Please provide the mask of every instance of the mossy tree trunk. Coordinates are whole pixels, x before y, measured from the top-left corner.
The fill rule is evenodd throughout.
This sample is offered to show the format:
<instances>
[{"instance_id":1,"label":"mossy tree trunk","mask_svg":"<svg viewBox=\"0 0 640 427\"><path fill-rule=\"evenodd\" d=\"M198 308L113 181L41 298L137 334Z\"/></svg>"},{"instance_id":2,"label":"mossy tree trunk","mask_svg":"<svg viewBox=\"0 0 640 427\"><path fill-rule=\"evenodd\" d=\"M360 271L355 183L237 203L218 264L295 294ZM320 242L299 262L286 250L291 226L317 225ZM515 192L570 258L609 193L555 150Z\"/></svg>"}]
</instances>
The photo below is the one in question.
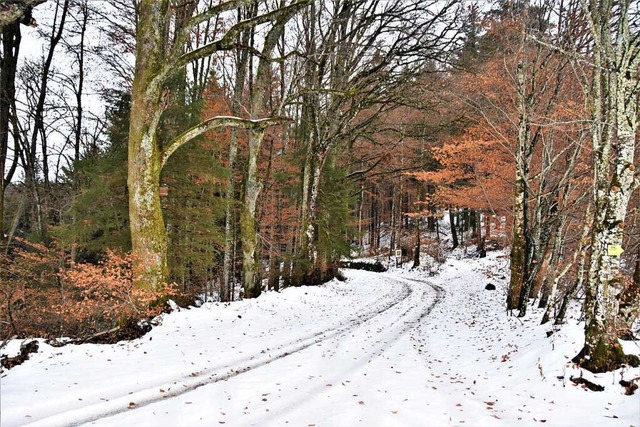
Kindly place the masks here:
<instances>
[{"instance_id":1,"label":"mossy tree trunk","mask_svg":"<svg viewBox=\"0 0 640 427\"><path fill-rule=\"evenodd\" d=\"M181 146L212 129L222 127L243 127L263 132L266 127L281 122L275 119L249 120L233 117L212 117L179 134L161 147L157 137L159 121L170 99L170 91L167 85L169 80L191 62L211 55L215 52L234 49L238 33L261 24L279 21L293 14L306 5L310 0L300 0L289 5L239 22L232 26L218 39L192 50L184 49L194 27L210 18L252 2L254 0L230 0L221 2L186 20L176 34L170 35L170 24L173 12L170 0L140 0L136 52L136 63L132 97L131 119L129 137L128 182L132 247L134 260L133 270L135 286L146 289L157 289L167 281L167 238L160 206L159 191L160 172L170 156ZM169 40L173 40L173 45L169 46Z\"/></svg>"},{"instance_id":2,"label":"mossy tree trunk","mask_svg":"<svg viewBox=\"0 0 640 427\"><path fill-rule=\"evenodd\" d=\"M264 132L251 131L249 139L249 161L245 184L244 197L241 211L240 222L240 228L242 245L243 265L243 288L245 298L251 298L259 296L261 289L258 269L259 265L258 260L258 231L256 227L256 206L258 197L262 187L262 183L258 176L258 168L257 163L261 145L264 137Z\"/></svg>"},{"instance_id":3,"label":"mossy tree trunk","mask_svg":"<svg viewBox=\"0 0 640 427\"><path fill-rule=\"evenodd\" d=\"M238 132L233 128L230 133L226 182L225 187L225 242L223 263L222 282L220 297L221 301L230 301L234 282L232 278L232 265L234 261L233 255L237 237L234 225L236 221L235 189L234 172L238 149ZM249 53L246 49L236 52L236 72L232 100L232 115L239 115L242 107L243 92L246 78ZM251 18L256 16L257 11L255 5L238 9L238 15ZM251 29L238 34L238 43L248 46L250 41Z\"/></svg>"},{"instance_id":4,"label":"mossy tree trunk","mask_svg":"<svg viewBox=\"0 0 640 427\"><path fill-rule=\"evenodd\" d=\"M519 315L524 315L522 302L524 297L524 306L526 311L526 299L524 290L529 276L529 255L531 244L528 232L529 214L528 204L529 192L529 167L531 151L531 109L532 95L527 86L527 66L524 59L518 63L516 72L518 120L518 130L515 151L515 173L512 245L510 258L511 274L507 298L507 310L521 309ZM526 46L526 30L523 29L523 46Z\"/></svg>"},{"instance_id":5,"label":"mossy tree trunk","mask_svg":"<svg viewBox=\"0 0 640 427\"><path fill-rule=\"evenodd\" d=\"M258 162L265 133L264 128L254 128L250 130L248 146L248 169L245 177L244 196L241 212L241 235L243 258L243 287L245 297L258 297L261 292L261 278L259 272L259 264L258 249L259 237L256 220L256 204L263 185L258 173ZM298 9L292 9L287 13L283 13L266 35L261 53L252 91L250 111L254 120L264 113L266 100L269 95L270 87L272 80L272 63L271 56L283 33L286 23Z\"/></svg>"},{"instance_id":6,"label":"mossy tree trunk","mask_svg":"<svg viewBox=\"0 0 640 427\"><path fill-rule=\"evenodd\" d=\"M618 296L622 289L622 279L619 273L620 257L616 250L623 245L623 229L629 200L638 183L635 179L634 154L636 143L638 104L638 67L640 63L640 32L635 28L633 34L629 23L631 0L590 2L583 0L582 5L594 42L593 75L590 96L592 119L591 127L594 161L594 219L592 233L592 242L585 296L585 345L573 361L594 372L602 372L615 369L630 359L624 354L617 338ZM617 19L612 19L615 8L619 8L616 15Z\"/></svg>"},{"instance_id":7,"label":"mossy tree trunk","mask_svg":"<svg viewBox=\"0 0 640 427\"><path fill-rule=\"evenodd\" d=\"M162 153L156 137L156 132L163 109L163 84L153 82L161 71L165 58L166 28L170 1L141 1L137 37L136 71L132 91L128 152L128 172L129 214L134 264L134 280L139 287L147 289L157 289L167 282L167 240L160 203L159 187Z\"/></svg>"}]
</instances>

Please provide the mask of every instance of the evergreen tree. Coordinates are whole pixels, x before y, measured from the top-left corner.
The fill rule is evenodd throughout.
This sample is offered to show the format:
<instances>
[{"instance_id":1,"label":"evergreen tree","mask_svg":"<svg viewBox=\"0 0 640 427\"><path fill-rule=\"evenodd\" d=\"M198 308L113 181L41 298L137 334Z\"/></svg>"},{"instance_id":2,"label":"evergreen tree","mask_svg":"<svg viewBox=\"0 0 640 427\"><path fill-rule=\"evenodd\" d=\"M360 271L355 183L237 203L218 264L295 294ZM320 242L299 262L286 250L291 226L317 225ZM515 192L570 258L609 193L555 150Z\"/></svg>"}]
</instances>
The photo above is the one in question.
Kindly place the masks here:
<instances>
[{"instance_id":1,"label":"evergreen tree","mask_svg":"<svg viewBox=\"0 0 640 427\"><path fill-rule=\"evenodd\" d=\"M128 222L128 200L126 180L127 174L127 159L128 121L131 98L129 93L119 92L111 94L106 113L108 145L101 149L97 146L91 147L77 163L73 165L74 170L69 176L77 175L79 191L66 215L62 225L57 230L57 235L65 246L77 245L78 259L96 260L106 248L117 248L128 251L131 245Z\"/></svg>"}]
</instances>

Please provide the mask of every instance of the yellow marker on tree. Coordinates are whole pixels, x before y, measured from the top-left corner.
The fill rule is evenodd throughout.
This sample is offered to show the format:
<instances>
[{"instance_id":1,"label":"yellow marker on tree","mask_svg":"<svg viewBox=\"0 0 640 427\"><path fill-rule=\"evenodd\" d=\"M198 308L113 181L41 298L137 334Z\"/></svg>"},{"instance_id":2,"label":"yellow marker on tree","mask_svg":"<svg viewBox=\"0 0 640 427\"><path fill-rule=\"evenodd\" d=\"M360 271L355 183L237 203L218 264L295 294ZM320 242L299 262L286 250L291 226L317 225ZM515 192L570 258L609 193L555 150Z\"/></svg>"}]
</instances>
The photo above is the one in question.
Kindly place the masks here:
<instances>
[{"instance_id":1,"label":"yellow marker on tree","mask_svg":"<svg viewBox=\"0 0 640 427\"><path fill-rule=\"evenodd\" d=\"M610 256L619 257L624 251L624 250L621 245L608 245L607 250L608 248L608 255Z\"/></svg>"}]
</instances>

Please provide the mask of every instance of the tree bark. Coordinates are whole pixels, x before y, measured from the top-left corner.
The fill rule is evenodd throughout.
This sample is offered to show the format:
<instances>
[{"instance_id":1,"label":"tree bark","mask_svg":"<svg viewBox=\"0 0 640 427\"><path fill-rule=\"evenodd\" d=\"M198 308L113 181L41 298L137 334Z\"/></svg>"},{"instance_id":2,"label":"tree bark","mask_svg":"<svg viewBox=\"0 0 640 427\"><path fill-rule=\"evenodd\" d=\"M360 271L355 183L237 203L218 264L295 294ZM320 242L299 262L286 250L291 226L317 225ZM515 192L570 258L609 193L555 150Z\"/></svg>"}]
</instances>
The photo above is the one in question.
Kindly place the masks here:
<instances>
[{"instance_id":1,"label":"tree bark","mask_svg":"<svg viewBox=\"0 0 640 427\"><path fill-rule=\"evenodd\" d=\"M9 152L9 142L12 104L15 99L15 80L21 37L20 22L14 22L4 25L1 30L2 32L2 56L0 59L0 246L6 242L5 238L4 215L4 197L7 185L11 182L12 177L15 166L10 167L7 175L5 175ZM18 157L17 153L14 153L13 163L17 162Z\"/></svg>"},{"instance_id":2,"label":"tree bark","mask_svg":"<svg viewBox=\"0 0 640 427\"><path fill-rule=\"evenodd\" d=\"M162 152L157 140L156 132L164 107L161 85L150 86L165 61L165 42L167 38L164 30L170 2L166 0L157 1L147 0L140 3L139 27L137 31L136 68L132 91L132 103L130 121L128 155L128 175L129 211L132 245L132 250L134 255L133 268L136 285L140 288L154 290L160 289L167 281L168 274L167 259L167 240L160 203L159 186L162 163Z\"/></svg>"},{"instance_id":3,"label":"tree bark","mask_svg":"<svg viewBox=\"0 0 640 427\"><path fill-rule=\"evenodd\" d=\"M449 218L451 230L452 238L452 249L456 249L459 245L456 227L455 224L455 215L452 207L450 207L449 212Z\"/></svg>"},{"instance_id":4,"label":"tree bark","mask_svg":"<svg viewBox=\"0 0 640 427\"><path fill-rule=\"evenodd\" d=\"M416 216L416 244L414 252L414 256L412 268L416 268L421 265L420 264L421 245L420 222L420 218Z\"/></svg>"},{"instance_id":5,"label":"tree bark","mask_svg":"<svg viewBox=\"0 0 640 427\"><path fill-rule=\"evenodd\" d=\"M243 255L243 285L245 297L251 298L259 296L261 292L261 279L259 272L258 242L259 238L256 221L256 205L258 197L263 185L258 173L258 161L265 133L264 129L250 129L248 152L248 168L245 180L244 198L241 213L241 235ZM294 14L285 14L275 22L273 26L266 35L260 57L250 101L251 115L254 120L263 114L272 78L272 61L271 56L283 33L285 24Z\"/></svg>"},{"instance_id":6,"label":"tree bark","mask_svg":"<svg viewBox=\"0 0 640 427\"><path fill-rule=\"evenodd\" d=\"M634 272L633 277L633 287L638 290L640 290L640 246L638 246L638 248L636 256Z\"/></svg>"},{"instance_id":7,"label":"tree bark","mask_svg":"<svg viewBox=\"0 0 640 427\"><path fill-rule=\"evenodd\" d=\"M592 243L585 297L585 345L573 361L594 372L602 372L612 370L629 361L618 342L617 336L618 296L622 289L622 279L619 273L620 257L615 248L622 248L624 223L630 197L637 184L634 180L634 153L636 145L638 106L638 67L640 63L640 33L630 33L630 0L625 0L615 4L609 0L595 3L582 3L594 39L593 82L591 95L592 121L591 127L594 159L594 218L592 234ZM611 19L615 7L619 8L617 20Z\"/></svg>"},{"instance_id":8,"label":"tree bark","mask_svg":"<svg viewBox=\"0 0 640 427\"><path fill-rule=\"evenodd\" d=\"M585 267L587 259L587 251L589 240L589 236L591 231L593 219L590 213L591 209L591 204L589 204L586 211L583 229L579 245L576 253L578 260L577 276L570 288L566 290L563 299L556 315L555 316L554 325L560 325L564 321L570 298L571 298L576 289L581 289L584 283L585 271Z\"/></svg>"},{"instance_id":9,"label":"tree bark","mask_svg":"<svg viewBox=\"0 0 640 427\"><path fill-rule=\"evenodd\" d=\"M191 62L211 55L215 52L234 49L238 33L259 24L287 20L310 0L301 0L267 13L237 23L229 28L220 39L184 53L183 47L188 39L193 27L210 18L248 3L253 0L231 0L216 4L186 21L179 32L174 35L172 48L166 45L170 38L168 32L171 13L169 0L140 0L136 52L136 70L133 84L129 139L128 180L131 236L134 261L133 267L135 286L146 289L157 289L165 283L167 278L167 240L159 197L159 184L160 172L170 156L181 146L212 129L225 126L250 128L261 135L266 127L282 120L246 120L235 117L214 117L186 130L161 147L156 137L160 119L167 106L169 92L166 88L167 81Z\"/></svg>"},{"instance_id":10,"label":"tree bark","mask_svg":"<svg viewBox=\"0 0 640 427\"><path fill-rule=\"evenodd\" d=\"M45 2L47 0L14 0L3 2L3 8L0 14L0 28L17 23L21 22L28 25L34 25L34 21L31 15L32 9L36 6Z\"/></svg>"},{"instance_id":11,"label":"tree bark","mask_svg":"<svg viewBox=\"0 0 640 427\"><path fill-rule=\"evenodd\" d=\"M251 130L249 140L249 152L248 167L245 184L244 198L241 213L240 225L243 260L243 286L245 298L251 298L259 296L261 289L259 282L258 269L259 266L257 257L258 239L258 232L256 228L256 205L258 196L262 188L262 183L258 177L258 168L257 164L261 144L264 136L264 132L256 131Z\"/></svg>"},{"instance_id":12,"label":"tree bark","mask_svg":"<svg viewBox=\"0 0 640 427\"><path fill-rule=\"evenodd\" d=\"M236 130L232 129L230 134L225 196L225 243L223 263L223 281L222 291L220 296L222 301L229 301L229 294L232 284L232 270L233 256L236 238L233 225L236 220L234 172L238 148L238 135ZM236 116L240 114L243 90L246 78L247 63L249 56L247 50L243 50L236 53L236 72L232 104L232 114ZM238 36L238 40L244 45L248 45L250 31L244 31ZM251 18L255 16L255 8L249 7L247 17ZM238 9L239 20L241 18L242 9Z\"/></svg>"},{"instance_id":13,"label":"tree bark","mask_svg":"<svg viewBox=\"0 0 640 427\"><path fill-rule=\"evenodd\" d=\"M517 68L518 124L518 134L516 142L515 191L514 199L511 262L511 274L507 298L507 310L520 309L519 317L525 315L528 295L524 288L528 278L528 263L527 256L530 245L527 232L528 216L528 158L527 154L530 137L530 113L526 93L526 72L524 63L520 62Z\"/></svg>"}]
</instances>

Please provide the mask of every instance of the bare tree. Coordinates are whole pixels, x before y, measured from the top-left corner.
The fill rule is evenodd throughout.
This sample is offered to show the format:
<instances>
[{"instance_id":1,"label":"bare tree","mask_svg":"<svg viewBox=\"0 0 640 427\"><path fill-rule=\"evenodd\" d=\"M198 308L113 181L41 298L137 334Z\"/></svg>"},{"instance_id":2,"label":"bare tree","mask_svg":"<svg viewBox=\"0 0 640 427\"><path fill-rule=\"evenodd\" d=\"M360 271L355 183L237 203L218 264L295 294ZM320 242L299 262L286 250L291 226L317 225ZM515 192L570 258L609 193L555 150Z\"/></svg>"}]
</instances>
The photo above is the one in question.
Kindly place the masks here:
<instances>
[{"instance_id":1,"label":"bare tree","mask_svg":"<svg viewBox=\"0 0 640 427\"><path fill-rule=\"evenodd\" d=\"M634 153L637 147L638 115L638 95L640 91L638 72L640 65L640 30L638 23L640 12L638 3L632 0L579 0L593 41L593 51L590 70L584 74L589 84L589 103L591 115L591 131L594 160L594 218L591 239L591 254L586 285L585 312L585 345L574 360L593 372L600 372L612 370L631 360L623 351L617 340L618 295L622 292L623 281L619 273L625 220L630 197L639 184L634 163Z\"/></svg>"},{"instance_id":2,"label":"bare tree","mask_svg":"<svg viewBox=\"0 0 640 427\"><path fill-rule=\"evenodd\" d=\"M302 179L301 226L299 239L301 266L298 281L304 282L323 275L318 263L317 236L317 219L318 201L323 169L330 154L337 145L356 139L373 125L381 116L402 104L401 92L418 73L430 67L435 68L447 62L458 39L454 13L459 5L456 0L442 2L417 0L335 0L315 3L303 15L300 32L301 48L305 61L302 67L300 86L300 123L298 134L305 151Z\"/></svg>"},{"instance_id":3,"label":"bare tree","mask_svg":"<svg viewBox=\"0 0 640 427\"><path fill-rule=\"evenodd\" d=\"M20 165L23 170L25 178L25 184L31 194L32 206L32 214L35 224L34 230L38 239L45 239L47 235L47 225L45 200L39 183L41 177L45 187L49 187L49 147L48 136L53 129L45 121L45 114L49 107L47 103L50 94L49 84L54 72L54 54L62 38L69 10L70 0L57 0L53 9L53 19L52 24L40 32L41 37L46 40L44 56L36 60L27 61L20 73L26 101L26 105L22 113L23 118L20 122L20 129L16 130L20 138Z\"/></svg>"},{"instance_id":4,"label":"bare tree","mask_svg":"<svg viewBox=\"0 0 640 427\"><path fill-rule=\"evenodd\" d=\"M12 107L15 96L15 81L21 37L20 27L20 23L16 21L15 22L6 24L2 27L2 56L0 60L0 180L0 242L4 241L4 196L7 185L11 180L17 165L19 144L16 144L12 161L8 157L10 148L9 142ZM6 171L7 161L10 161L9 170Z\"/></svg>"},{"instance_id":5,"label":"bare tree","mask_svg":"<svg viewBox=\"0 0 640 427\"><path fill-rule=\"evenodd\" d=\"M235 213L235 196L234 171L238 149L238 137L236 129L231 129L229 144L227 171L225 190L225 243L223 265L223 271L221 299L226 302L232 295L232 270L233 256L236 240L234 231ZM235 53L235 73L233 87L231 111L234 116L239 116L241 112L243 94L250 55L248 49L238 49ZM254 3L238 9L238 21L255 17L257 13L257 4ZM242 46L249 46L253 28L238 33L238 43Z\"/></svg>"},{"instance_id":6,"label":"bare tree","mask_svg":"<svg viewBox=\"0 0 640 427\"><path fill-rule=\"evenodd\" d=\"M159 144L157 133L162 114L166 108L170 91L167 85L168 80L192 61L209 56L216 52L233 49L239 31L270 22L277 22L306 5L309 0L302 0L283 7L234 24L218 39L192 50L183 49L194 27L212 17L235 9L250 2L249 0L234 0L224 1L190 18L180 31L171 36L171 2L167 0L141 0L139 7L139 17L136 44L136 69L133 85L129 138L128 184L130 221L134 266L134 279L137 286L148 289L159 289L167 280L167 239L160 205L159 188L160 173L164 165L175 150L196 137L212 129L225 126L262 129L279 121L274 119L246 120L235 117L213 117L179 134L164 145Z\"/></svg>"}]
</instances>

